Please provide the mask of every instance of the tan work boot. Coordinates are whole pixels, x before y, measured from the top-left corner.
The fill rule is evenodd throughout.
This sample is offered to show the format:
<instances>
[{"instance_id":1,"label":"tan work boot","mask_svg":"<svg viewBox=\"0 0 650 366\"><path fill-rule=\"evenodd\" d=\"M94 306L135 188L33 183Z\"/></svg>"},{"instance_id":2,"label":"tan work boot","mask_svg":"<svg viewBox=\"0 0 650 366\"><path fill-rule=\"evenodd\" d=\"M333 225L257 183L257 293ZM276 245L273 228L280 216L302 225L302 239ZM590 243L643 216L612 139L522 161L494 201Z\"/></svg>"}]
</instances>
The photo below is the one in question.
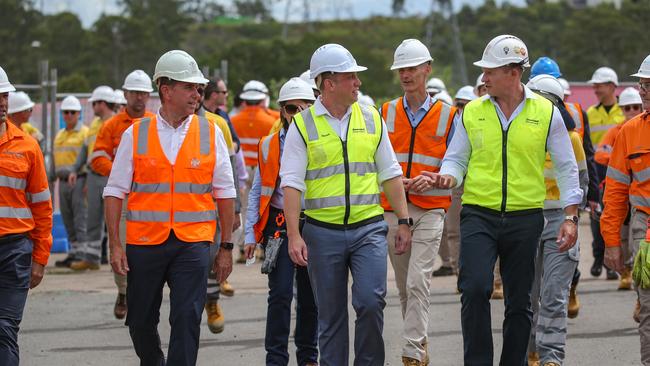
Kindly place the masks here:
<instances>
[{"instance_id":1,"label":"tan work boot","mask_svg":"<svg viewBox=\"0 0 650 366\"><path fill-rule=\"evenodd\" d=\"M640 301L637 299L634 311L633 312L633 318L635 322L640 323Z\"/></svg>"},{"instance_id":2,"label":"tan work boot","mask_svg":"<svg viewBox=\"0 0 650 366\"><path fill-rule=\"evenodd\" d=\"M625 268L621 274L620 280L619 283L618 290L631 290L632 288L632 273L630 269L629 268Z\"/></svg>"},{"instance_id":3,"label":"tan work boot","mask_svg":"<svg viewBox=\"0 0 650 366\"><path fill-rule=\"evenodd\" d=\"M528 366L540 366L539 354L536 352L530 352L528 355Z\"/></svg>"},{"instance_id":4,"label":"tan work boot","mask_svg":"<svg viewBox=\"0 0 650 366\"><path fill-rule=\"evenodd\" d=\"M491 299L503 299L504 297L503 288L502 283L500 283L494 282L493 293L492 291Z\"/></svg>"},{"instance_id":5,"label":"tan work boot","mask_svg":"<svg viewBox=\"0 0 650 366\"><path fill-rule=\"evenodd\" d=\"M240 248L240 251L239 256L236 261L237 264L245 264L247 259L243 249Z\"/></svg>"},{"instance_id":6,"label":"tan work boot","mask_svg":"<svg viewBox=\"0 0 650 366\"><path fill-rule=\"evenodd\" d=\"M230 297L234 296L235 289L234 288L228 281L222 281L224 282L220 283L220 293L224 295L224 296L228 296Z\"/></svg>"},{"instance_id":7,"label":"tan work boot","mask_svg":"<svg viewBox=\"0 0 650 366\"><path fill-rule=\"evenodd\" d=\"M428 347L428 343L426 339L425 341L422 345L424 349L425 352L424 359L422 362L423 365L429 365L430 360L429 356Z\"/></svg>"},{"instance_id":8,"label":"tan work boot","mask_svg":"<svg viewBox=\"0 0 650 366\"><path fill-rule=\"evenodd\" d=\"M546 362L542 365L545 366L559 366L561 365L555 362Z\"/></svg>"},{"instance_id":9,"label":"tan work boot","mask_svg":"<svg viewBox=\"0 0 650 366\"><path fill-rule=\"evenodd\" d=\"M205 305L205 309L208 316L207 322L209 329L213 334L217 334L223 332L224 328L225 321L223 313L220 306L217 301L208 300Z\"/></svg>"},{"instance_id":10,"label":"tan work boot","mask_svg":"<svg viewBox=\"0 0 650 366\"><path fill-rule=\"evenodd\" d=\"M94 263L89 261L83 260L76 260L78 261L71 262L69 268L76 271L93 270L98 270L101 268L100 267L99 263Z\"/></svg>"},{"instance_id":11,"label":"tan work boot","mask_svg":"<svg viewBox=\"0 0 650 366\"><path fill-rule=\"evenodd\" d=\"M124 294L119 294L118 292L118 294L114 308L114 314L117 319L124 319L127 313L127 302L126 295Z\"/></svg>"},{"instance_id":12,"label":"tan work boot","mask_svg":"<svg viewBox=\"0 0 650 366\"><path fill-rule=\"evenodd\" d=\"M416 359L408 357L403 356L402 358L403 366L422 366L426 365L426 364Z\"/></svg>"},{"instance_id":13,"label":"tan work boot","mask_svg":"<svg viewBox=\"0 0 650 366\"><path fill-rule=\"evenodd\" d=\"M572 285L570 289L570 293L568 307L568 315L567 313L568 318L573 319L577 317L580 309L580 302L577 293L577 285Z\"/></svg>"}]
</instances>

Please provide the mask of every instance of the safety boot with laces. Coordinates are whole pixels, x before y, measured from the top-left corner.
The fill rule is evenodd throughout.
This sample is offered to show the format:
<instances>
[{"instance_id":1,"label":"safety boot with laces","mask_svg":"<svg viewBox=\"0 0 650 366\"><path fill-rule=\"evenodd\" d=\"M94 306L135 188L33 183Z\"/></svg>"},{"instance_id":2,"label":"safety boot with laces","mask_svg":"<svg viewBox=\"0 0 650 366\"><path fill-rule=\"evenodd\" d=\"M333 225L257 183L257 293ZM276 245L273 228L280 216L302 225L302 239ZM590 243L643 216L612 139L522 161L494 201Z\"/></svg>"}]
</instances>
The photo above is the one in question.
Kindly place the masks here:
<instances>
[{"instance_id":1,"label":"safety boot with laces","mask_svg":"<svg viewBox=\"0 0 650 366\"><path fill-rule=\"evenodd\" d=\"M225 321L224 316L220 306L217 301L208 300L205 305L205 309L208 316L207 322L209 330L214 334L222 333L224 329Z\"/></svg>"},{"instance_id":2,"label":"safety boot with laces","mask_svg":"<svg viewBox=\"0 0 650 366\"><path fill-rule=\"evenodd\" d=\"M577 285L572 284L570 289L568 309L568 315L567 313L568 318L572 319L577 317L580 309L580 302L577 293Z\"/></svg>"}]
</instances>

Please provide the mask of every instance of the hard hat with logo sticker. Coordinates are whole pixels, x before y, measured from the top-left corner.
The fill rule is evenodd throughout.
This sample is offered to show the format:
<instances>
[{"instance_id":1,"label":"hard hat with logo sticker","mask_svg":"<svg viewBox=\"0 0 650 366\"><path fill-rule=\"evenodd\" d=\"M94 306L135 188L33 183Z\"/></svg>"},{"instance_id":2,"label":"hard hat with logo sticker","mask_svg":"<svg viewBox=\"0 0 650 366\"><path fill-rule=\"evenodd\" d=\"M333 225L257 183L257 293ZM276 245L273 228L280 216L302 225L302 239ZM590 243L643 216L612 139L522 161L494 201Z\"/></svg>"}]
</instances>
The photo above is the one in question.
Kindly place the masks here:
<instances>
[{"instance_id":1,"label":"hard hat with logo sticker","mask_svg":"<svg viewBox=\"0 0 650 366\"><path fill-rule=\"evenodd\" d=\"M394 61L390 69L393 70L404 68L417 66L433 60L427 47L423 43L416 39L406 39L397 47L394 53Z\"/></svg>"},{"instance_id":2,"label":"hard hat with logo sticker","mask_svg":"<svg viewBox=\"0 0 650 366\"><path fill-rule=\"evenodd\" d=\"M183 82L198 84L206 84L210 81L204 77L197 64L194 58L186 52L181 50L171 50L162 55L158 60L155 67L154 78L153 76L154 82L163 77L166 77L172 80Z\"/></svg>"},{"instance_id":3,"label":"hard hat with logo sticker","mask_svg":"<svg viewBox=\"0 0 650 366\"><path fill-rule=\"evenodd\" d=\"M349 51L344 47L338 44L330 43L332 44L326 44L318 48L313 54L310 61L310 78L315 79L321 74L325 72L339 73L354 72L359 72L367 70L366 67L358 65L355 59Z\"/></svg>"},{"instance_id":4,"label":"hard hat with logo sticker","mask_svg":"<svg viewBox=\"0 0 650 366\"><path fill-rule=\"evenodd\" d=\"M524 67L529 67L529 57L526 45L518 37L511 35L500 35L491 40L486 47L483 53L482 59L473 63L476 66L483 68L496 68L511 64L519 64Z\"/></svg>"}]
</instances>

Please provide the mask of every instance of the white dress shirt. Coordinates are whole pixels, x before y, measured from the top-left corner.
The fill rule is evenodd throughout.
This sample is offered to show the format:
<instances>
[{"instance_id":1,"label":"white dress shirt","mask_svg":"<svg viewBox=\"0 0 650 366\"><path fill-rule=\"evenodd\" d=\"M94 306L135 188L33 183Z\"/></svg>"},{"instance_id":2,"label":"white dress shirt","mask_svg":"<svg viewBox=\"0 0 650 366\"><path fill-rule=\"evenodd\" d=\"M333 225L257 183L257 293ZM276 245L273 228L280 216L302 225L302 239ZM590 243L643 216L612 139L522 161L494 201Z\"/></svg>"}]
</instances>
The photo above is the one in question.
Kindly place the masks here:
<instances>
[{"instance_id":1,"label":"white dress shirt","mask_svg":"<svg viewBox=\"0 0 650 366\"><path fill-rule=\"evenodd\" d=\"M546 145L551 157L556 175L560 194L560 199L564 207L582 203L583 192L579 185L579 174L571 142L561 114L557 108L553 106L553 113ZM461 118L455 127L454 135L444 157L440 173L451 175L456 179L457 183L456 187L460 186L466 173L471 152L471 146ZM494 98L487 96L482 97L482 101L487 97L495 107L503 129L506 130L512 121L520 114L524 107L526 99L543 98L524 85L525 98L507 119Z\"/></svg>"},{"instance_id":2,"label":"white dress shirt","mask_svg":"<svg viewBox=\"0 0 650 366\"><path fill-rule=\"evenodd\" d=\"M130 126L123 134L117 150L107 185L103 192L103 197L111 196L123 199L130 192L133 176L133 126ZM212 183L212 196L218 199L235 198L236 194L228 150L222 132L215 125L215 142L216 160ZM165 155L169 162L174 166L178 154L189 128L192 115L188 116L178 128L171 126L161 115L159 109L156 119L156 125L160 144Z\"/></svg>"},{"instance_id":3,"label":"white dress shirt","mask_svg":"<svg viewBox=\"0 0 650 366\"><path fill-rule=\"evenodd\" d=\"M304 193L306 186L304 180L307 168L307 147L297 128L293 122L289 127L285 141L284 152L282 156L280 172L281 182L281 187L292 187ZM382 184L386 180L402 175L402 170L398 162L387 134L386 127L382 119L382 134L380 142L375 155L375 163L377 167L378 175L377 173L378 184ZM332 116L322 103L320 96L315 102L313 106L314 110L316 116L324 116L332 128L343 141L346 141L349 122L351 114L351 106L340 120Z\"/></svg>"}]
</instances>

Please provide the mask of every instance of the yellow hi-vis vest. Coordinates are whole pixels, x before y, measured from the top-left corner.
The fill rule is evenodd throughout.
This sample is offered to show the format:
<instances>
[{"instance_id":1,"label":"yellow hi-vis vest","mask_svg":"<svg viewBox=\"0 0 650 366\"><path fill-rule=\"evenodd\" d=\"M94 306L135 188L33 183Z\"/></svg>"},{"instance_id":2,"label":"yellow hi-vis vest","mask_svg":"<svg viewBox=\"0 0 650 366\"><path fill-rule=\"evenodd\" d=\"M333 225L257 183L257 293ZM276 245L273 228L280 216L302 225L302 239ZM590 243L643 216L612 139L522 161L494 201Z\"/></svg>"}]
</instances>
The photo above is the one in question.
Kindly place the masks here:
<instances>
[{"instance_id":1,"label":"yellow hi-vis vest","mask_svg":"<svg viewBox=\"0 0 650 366\"><path fill-rule=\"evenodd\" d=\"M548 152L546 155L545 167L544 171L546 191L546 195L544 203L544 209L560 209L564 208L560 198L560 193L555 172L553 167L553 163ZM588 183L588 176L586 158L581 137L577 131L573 130L568 131L572 145L578 168L580 184L581 188Z\"/></svg>"},{"instance_id":2,"label":"yellow hi-vis vest","mask_svg":"<svg viewBox=\"0 0 650 366\"><path fill-rule=\"evenodd\" d=\"M615 103L610 109L609 111L606 111L604 106L600 104L589 107L587 111L590 127L590 136L594 146L598 145L608 130L625 121L625 117L618 103Z\"/></svg>"},{"instance_id":3,"label":"yellow hi-vis vest","mask_svg":"<svg viewBox=\"0 0 650 366\"><path fill-rule=\"evenodd\" d=\"M354 103L351 107L351 112L346 141L342 140L331 127L324 116L316 116L312 107L294 116L295 123L306 144L308 161L305 179L306 189L304 193L305 215L312 219L329 224L346 225L357 223L382 215L384 211L380 204L380 193L377 177L377 169L374 156L380 141L382 132L381 120L377 110Z\"/></svg>"},{"instance_id":4,"label":"yellow hi-vis vest","mask_svg":"<svg viewBox=\"0 0 650 366\"><path fill-rule=\"evenodd\" d=\"M463 204L475 205L502 212L508 212L542 208L546 193L544 177L544 166L546 154L546 144L554 107L551 102L540 96L535 95L526 99L523 109L504 132L495 107L487 96L474 100L466 105L463 114L463 122L471 147L471 151L462 199Z\"/></svg>"}]
</instances>

